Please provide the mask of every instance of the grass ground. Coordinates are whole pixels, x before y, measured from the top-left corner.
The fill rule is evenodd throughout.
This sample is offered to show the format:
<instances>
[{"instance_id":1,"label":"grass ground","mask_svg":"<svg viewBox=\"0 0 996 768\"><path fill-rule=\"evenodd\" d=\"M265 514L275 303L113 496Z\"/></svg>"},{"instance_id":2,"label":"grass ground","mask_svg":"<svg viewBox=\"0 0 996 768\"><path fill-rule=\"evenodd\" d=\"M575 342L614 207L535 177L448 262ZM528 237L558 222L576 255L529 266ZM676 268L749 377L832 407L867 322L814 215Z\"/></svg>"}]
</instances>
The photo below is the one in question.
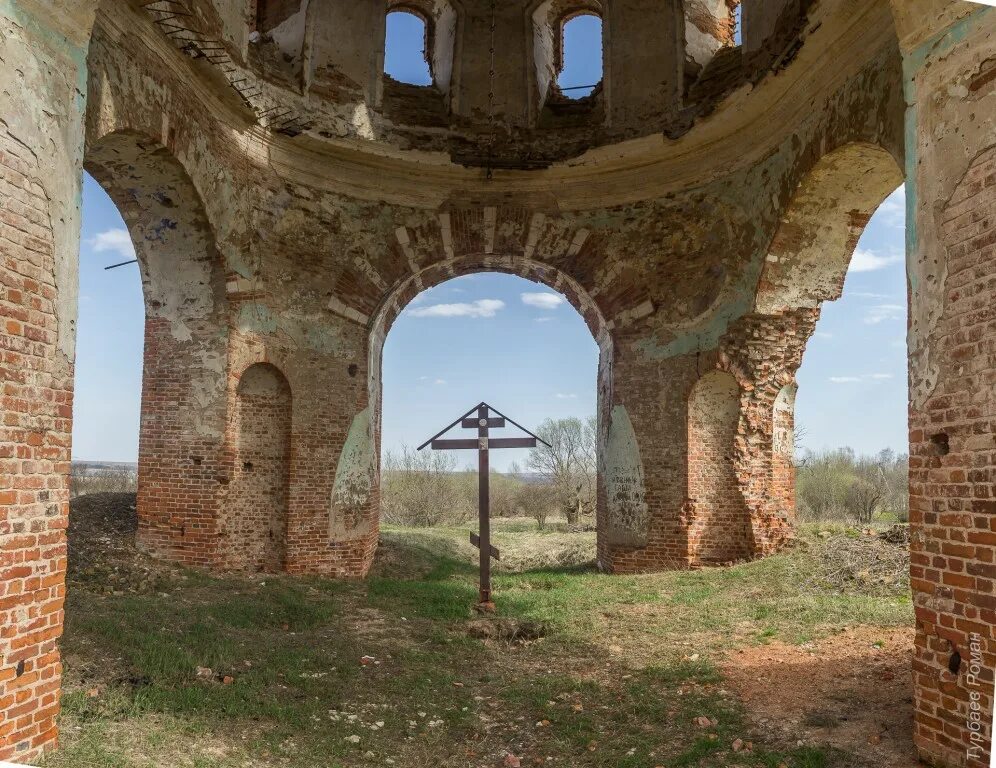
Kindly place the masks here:
<instances>
[{"instance_id":1,"label":"grass ground","mask_svg":"<svg viewBox=\"0 0 996 768\"><path fill-rule=\"evenodd\" d=\"M900 588L828 590L816 577L820 539L773 558L727 569L626 577L603 576L586 564L593 552L593 534L538 533L526 521L499 522L496 540L507 563L494 579L499 616L475 616L476 574L466 528L384 531L378 565L365 582L209 575L151 566L133 553L102 564L98 553L79 551L131 536L126 525L95 537L77 522L63 645L66 673L61 750L47 758L49 768L100 768L281 766L296 767L549 765L620 768L758 766L802 768L873 765L860 745L845 750L758 727L720 672L727 654L773 644L804 645L837 635L847 627L895 628L913 624L909 596Z\"/></svg>"}]
</instances>

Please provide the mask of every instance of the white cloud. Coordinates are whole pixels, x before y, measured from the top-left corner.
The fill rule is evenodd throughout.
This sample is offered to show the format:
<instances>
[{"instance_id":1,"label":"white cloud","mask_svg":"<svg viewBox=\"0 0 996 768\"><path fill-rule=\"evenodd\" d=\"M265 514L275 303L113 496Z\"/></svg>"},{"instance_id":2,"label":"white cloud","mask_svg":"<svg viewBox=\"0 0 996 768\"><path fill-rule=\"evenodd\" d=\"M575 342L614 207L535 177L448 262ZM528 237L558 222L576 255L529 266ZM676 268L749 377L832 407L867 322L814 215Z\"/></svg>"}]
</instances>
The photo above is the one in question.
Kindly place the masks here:
<instances>
[{"instance_id":1,"label":"white cloud","mask_svg":"<svg viewBox=\"0 0 996 768\"><path fill-rule=\"evenodd\" d=\"M447 381L443 379L439 378L433 382L437 385L443 385L447 384Z\"/></svg>"},{"instance_id":2,"label":"white cloud","mask_svg":"<svg viewBox=\"0 0 996 768\"><path fill-rule=\"evenodd\" d=\"M410 310L409 314L414 317L451 318L458 317L481 318L490 318L495 316L497 312L505 307L505 303L501 300L491 299L482 299L473 302L465 303L459 303L437 304Z\"/></svg>"},{"instance_id":3,"label":"white cloud","mask_svg":"<svg viewBox=\"0 0 996 768\"><path fill-rule=\"evenodd\" d=\"M905 186L901 186L883 202L875 214L876 218L881 218L887 226L897 228L904 228L906 223L906 193Z\"/></svg>"},{"instance_id":4,"label":"white cloud","mask_svg":"<svg viewBox=\"0 0 996 768\"><path fill-rule=\"evenodd\" d=\"M871 374L866 374L859 376L832 376L828 379L833 383L844 384L859 383L865 381L875 381L888 380L894 378L894 375L890 373L875 373Z\"/></svg>"},{"instance_id":5,"label":"white cloud","mask_svg":"<svg viewBox=\"0 0 996 768\"><path fill-rule=\"evenodd\" d=\"M565 303L566 299L562 295L548 292L527 292L521 294L521 299L524 304L536 308L547 310L553 310Z\"/></svg>"},{"instance_id":6,"label":"white cloud","mask_svg":"<svg viewBox=\"0 0 996 768\"><path fill-rule=\"evenodd\" d=\"M553 319L550 317L537 317L536 319L535 317L535 322L540 323L544 323L549 322Z\"/></svg>"},{"instance_id":7,"label":"white cloud","mask_svg":"<svg viewBox=\"0 0 996 768\"><path fill-rule=\"evenodd\" d=\"M577 395L573 393L558 393L554 396L558 399L577 399Z\"/></svg>"},{"instance_id":8,"label":"white cloud","mask_svg":"<svg viewBox=\"0 0 996 768\"><path fill-rule=\"evenodd\" d=\"M95 253L113 252L123 259L135 259L134 245L128 231L122 228L115 228L99 233L87 241Z\"/></svg>"},{"instance_id":9,"label":"white cloud","mask_svg":"<svg viewBox=\"0 0 996 768\"><path fill-rule=\"evenodd\" d=\"M854 298L860 298L880 300L890 298L885 294L870 292L855 291L853 292L848 291L847 296Z\"/></svg>"},{"instance_id":10,"label":"white cloud","mask_svg":"<svg viewBox=\"0 0 996 768\"><path fill-rule=\"evenodd\" d=\"M906 306L898 304L880 304L872 307L867 311L864 320L865 324L876 325L888 321L899 321L905 319L906 315Z\"/></svg>"},{"instance_id":11,"label":"white cloud","mask_svg":"<svg viewBox=\"0 0 996 768\"><path fill-rule=\"evenodd\" d=\"M881 270L891 265L902 261L904 256L900 253L880 254L867 249L857 248L854 253L850 264L849 271L856 273L863 273Z\"/></svg>"}]
</instances>

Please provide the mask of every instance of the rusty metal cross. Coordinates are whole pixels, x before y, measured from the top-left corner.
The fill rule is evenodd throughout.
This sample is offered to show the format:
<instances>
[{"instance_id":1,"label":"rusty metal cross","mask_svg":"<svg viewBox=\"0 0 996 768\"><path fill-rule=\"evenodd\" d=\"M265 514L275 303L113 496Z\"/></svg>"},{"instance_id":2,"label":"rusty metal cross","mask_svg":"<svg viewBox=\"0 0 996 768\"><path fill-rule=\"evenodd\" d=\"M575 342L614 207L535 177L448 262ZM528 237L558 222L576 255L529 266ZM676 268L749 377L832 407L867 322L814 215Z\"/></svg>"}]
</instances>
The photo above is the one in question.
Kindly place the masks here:
<instances>
[{"instance_id":1,"label":"rusty metal cross","mask_svg":"<svg viewBox=\"0 0 996 768\"><path fill-rule=\"evenodd\" d=\"M480 604L486 608L493 608L491 597L491 558L500 559L500 551L491 545L490 526L490 473L489 452L494 449L533 448L539 443L548 444L540 438L486 403L482 402L457 419L417 448L421 450L429 446L434 450L477 450L479 458L479 534L471 534L471 543L480 550ZM491 438L489 430L505 428L508 423L525 433L528 437ZM442 439L443 435L458 425L465 429L477 429L477 438L457 439Z\"/></svg>"}]
</instances>

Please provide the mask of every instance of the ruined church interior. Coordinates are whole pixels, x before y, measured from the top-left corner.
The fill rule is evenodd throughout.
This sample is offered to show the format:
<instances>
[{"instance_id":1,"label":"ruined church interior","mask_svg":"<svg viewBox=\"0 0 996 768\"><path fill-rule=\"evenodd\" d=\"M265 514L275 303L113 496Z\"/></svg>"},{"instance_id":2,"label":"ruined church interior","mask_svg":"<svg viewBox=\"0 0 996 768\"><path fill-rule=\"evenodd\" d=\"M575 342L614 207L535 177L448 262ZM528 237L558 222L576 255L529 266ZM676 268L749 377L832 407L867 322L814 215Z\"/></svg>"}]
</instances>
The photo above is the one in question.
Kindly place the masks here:
<instances>
[{"instance_id":1,"label":"ruined church interior","mask_svg":"<svg viewBox=\"0 0 996 768\"><path fill-rule=\"evenodd\" d=\"M791 544L797 523L793 428L796 375L824 304L838 299L859 238L882 200L905 183L908 325L910 583L916 627L911 679L913 749L925 764L953 768L989 766L996 643L996 8L963 0L15 0L0 0L0 687L0 762L33 763L58 751L82 188L85 170L117 205L134 244L145 304L136 542L155 559L204 572L274 571L295 579L364 580L376 560L379 539L382 354L388 331L418 294L455 277L490 271L518 276L561 293L581 316L597 345L597 558L600 571L615 576L701 569L767 558ZM602 79L580 97L562 88L565 23L580 15L597 17L603 26ZM400 9L423 21L428 84L402 83L385 73L385 18ZM978 655L981 689L969 673L970 653Z\"/></svg>"}]
</instances>

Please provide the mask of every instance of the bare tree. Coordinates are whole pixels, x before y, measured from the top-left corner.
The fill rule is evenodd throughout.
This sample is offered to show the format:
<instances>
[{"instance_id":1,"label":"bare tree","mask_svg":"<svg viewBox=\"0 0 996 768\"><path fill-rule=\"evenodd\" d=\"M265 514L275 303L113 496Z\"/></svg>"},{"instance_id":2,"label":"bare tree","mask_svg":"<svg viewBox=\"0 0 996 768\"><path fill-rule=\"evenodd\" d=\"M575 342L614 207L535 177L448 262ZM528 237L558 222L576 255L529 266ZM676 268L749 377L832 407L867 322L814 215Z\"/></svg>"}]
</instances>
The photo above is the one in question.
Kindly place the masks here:
<instances>
[{"instance_id":1,"label":"bare tree","mask_svg":"<svg viewBox=\"0 0 996 768\"><path fill-rule=\"evenodd\" d=\"M433 451L418 452L405 445L398 453L388 451L384 457L382 477L382 507L384 518L391 523L418 526L432 526L452 517L459 500L459 491L453 475L456 467L456 458L451 454Z\"/></svg>"},{"instance_id":2,"label":"bare tree","mask_svg":"<svg viewBox=\"0 0 996 768\"><path fill-rule=\"evenodd\" d=\"M798 483L799 502L804 512L816 519L827 519L849 517L860 525L870 525L878 513L891 512L901 521L908 520L908 457L887 449L872 457L858 456L849 447L833 451L807 454L799 466Z\"/></svg>"},{"instance_id":3,"label":"bare tree","mask_svg":"<svg viewBox=\"0 0 996 768\"><path fill-rule=\"evenodd\" d=\"M595 416L584 420L571 418L557 420L547 419L538 428L537 433L549 446L541 444L531 450L527 463L530 468L544 477L556 490L563 510L569 524L576 525L582 516L593 511L595 502L596 447L597 424Z\"/></svg>"}]
</instances>

